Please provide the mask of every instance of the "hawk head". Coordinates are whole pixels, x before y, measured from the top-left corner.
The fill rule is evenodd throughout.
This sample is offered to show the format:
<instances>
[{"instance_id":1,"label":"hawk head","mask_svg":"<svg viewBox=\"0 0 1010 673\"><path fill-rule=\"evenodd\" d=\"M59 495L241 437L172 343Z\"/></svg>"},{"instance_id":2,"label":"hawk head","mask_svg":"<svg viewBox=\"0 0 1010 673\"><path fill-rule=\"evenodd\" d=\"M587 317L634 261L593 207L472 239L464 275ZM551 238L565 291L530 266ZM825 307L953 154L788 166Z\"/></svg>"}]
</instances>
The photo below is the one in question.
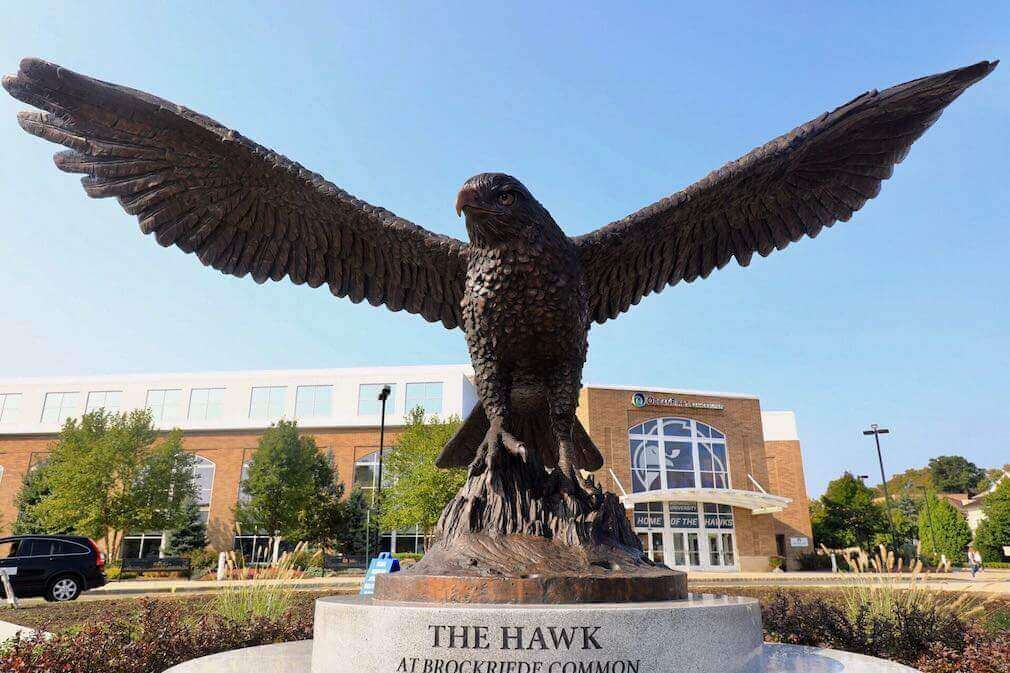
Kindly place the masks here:
<instances>
[{"instance_id":1,"label":"hawk head","mask_svg":"<svg viewBox=\"0 0 1010 673\"><path fill-rule=\"evenodd\" d=\"M464 184L457 195L456 206L457 215L465 215L468 234L472 244L489 246L522 238L532 241L538 238L547 227L558 229L550 215L519 180L509 175L500 173L481 173L470 178Z\"/></svg>"}]
</instances>

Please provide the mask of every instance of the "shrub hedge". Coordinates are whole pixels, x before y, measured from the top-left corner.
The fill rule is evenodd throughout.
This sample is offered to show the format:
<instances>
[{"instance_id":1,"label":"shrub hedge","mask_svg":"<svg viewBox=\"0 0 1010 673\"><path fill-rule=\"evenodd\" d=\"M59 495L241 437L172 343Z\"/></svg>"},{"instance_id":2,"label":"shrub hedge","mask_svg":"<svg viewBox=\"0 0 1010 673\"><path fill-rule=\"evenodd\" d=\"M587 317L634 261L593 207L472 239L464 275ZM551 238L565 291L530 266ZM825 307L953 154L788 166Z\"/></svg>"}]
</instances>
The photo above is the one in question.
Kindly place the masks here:
<instances>
[{"instance_id":1,"label":"shrub hedge","mask_svg":"<svg viewBox=\"0 0 1010 673\"><path fill-rule=\"evenodd\" d=\"M109 613L102 613L75 632L57 634L48 640L41 636L12 640L0 650L0 671L10 673L156 673L183 661L231 649L311 638L312 626L311 612L290 612L274 619L256 618L241 622L233 621L212 612L194 616L179 602L143 600L134 619L125 619Z\"/></svg>"}]
</instances>

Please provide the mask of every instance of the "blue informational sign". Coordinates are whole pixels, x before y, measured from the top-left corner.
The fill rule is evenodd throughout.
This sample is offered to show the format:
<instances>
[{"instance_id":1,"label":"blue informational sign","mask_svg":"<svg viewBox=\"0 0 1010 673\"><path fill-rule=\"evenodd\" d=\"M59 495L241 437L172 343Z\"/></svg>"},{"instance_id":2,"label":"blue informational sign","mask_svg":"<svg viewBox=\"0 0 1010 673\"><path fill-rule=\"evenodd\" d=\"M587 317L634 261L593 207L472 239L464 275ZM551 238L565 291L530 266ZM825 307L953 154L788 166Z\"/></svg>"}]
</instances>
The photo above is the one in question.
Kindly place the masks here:
<instances>
[{"instance_id":1,"label":"blue informational sign","mask_svg":"<svg viewBox=\"0 0 1010 673\"><path fill-rule=\"evenodd\" d=\"M399 561L388 552L381 552L377 558L371 560L368 568L359 595L370 595L374 593L375 583L375 579L377 575L390 573L400 571L400 566Z\"/></svg>"}]
</instances>

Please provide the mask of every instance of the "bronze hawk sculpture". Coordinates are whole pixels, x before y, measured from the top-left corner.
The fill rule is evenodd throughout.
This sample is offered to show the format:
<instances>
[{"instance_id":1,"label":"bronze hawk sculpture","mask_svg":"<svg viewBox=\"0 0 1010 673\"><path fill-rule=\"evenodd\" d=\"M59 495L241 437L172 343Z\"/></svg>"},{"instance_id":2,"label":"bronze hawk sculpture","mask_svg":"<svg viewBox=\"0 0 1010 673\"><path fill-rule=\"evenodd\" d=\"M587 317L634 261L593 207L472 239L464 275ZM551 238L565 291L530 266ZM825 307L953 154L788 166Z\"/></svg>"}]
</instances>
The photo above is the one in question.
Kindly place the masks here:
<instances>
[{"instance_id":1,"label":"bronze hawk sculpture","mask_svg":"<svg viewBox=\"0 0 1010 673\"><path fill-rule=\"evenodd\" d=\"M618 501L581 473L601 468L604 458L576 417L589 325L617 317L650 293L707 276L735 258L741 266L850 217L875 195L914 142L965 89L991 72L997 62L985 62L864 94L723 166L693 185L587 235L570 238L517 178L495 172L467 179L456 198L456 213L465 216L469 243L432 232L351 195L316 174L207 117L147 93L93 79L41 60L27 58L2 84L15 97L42 110L21 112L18 121L27 132L70 148L54 156L60 170L84 174L83 185L89 197L115 197L162 246L174 245L227 275L327 287L335 295L416 314L451 329L462 327L473 363L480 401L437 460L442 467L469 465L469 480L440 520L436 542L423 563L431 573L523 576L531 568L564 566L572 573L605 573L620 566L647 569L648 563Z\"/></svg>"}]
</instances>

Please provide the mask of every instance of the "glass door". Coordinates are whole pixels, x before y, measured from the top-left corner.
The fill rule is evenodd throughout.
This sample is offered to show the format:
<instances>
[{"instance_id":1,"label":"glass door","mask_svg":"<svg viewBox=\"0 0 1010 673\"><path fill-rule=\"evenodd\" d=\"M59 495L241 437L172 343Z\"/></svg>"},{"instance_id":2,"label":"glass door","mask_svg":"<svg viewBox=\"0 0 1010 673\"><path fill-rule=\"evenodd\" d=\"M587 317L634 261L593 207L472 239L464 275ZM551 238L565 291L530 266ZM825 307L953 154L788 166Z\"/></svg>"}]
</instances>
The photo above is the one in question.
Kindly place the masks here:
<instances>
[{"instance_id":1,"label":"glass door","mask_svg":"<svg viewBox=\"0 0 1010 673\"><path fill-rule=\"evenodd\" d=\"M667 545L669 555L668 563L671 567L692 568L701 568L701 557L698 532L672 531L668 533L670 539Z\"/></svg>"},{"instance_id":2,"label":"glass door","mask_svg":"<svg viewBox=\"0 0 1010 673\"><path fill-rule=\"evenodd\" d=\"M733 540L733 534L726 532L707 532L708 550L708 561L710 567L730 567L735 566L735 560Z\"/></svg>"},{"instance_id":3,"label":"glass door","mask_svg":"<svg viewBox=\"0 0 1010 673\"><path fill-rule=\"evenodd\" d=\"M643 549L652 561L658 564L662 564L666 562L664 552L664 534L660 531L648 531L638 533Z\"/></svg>"}]
</instances>

